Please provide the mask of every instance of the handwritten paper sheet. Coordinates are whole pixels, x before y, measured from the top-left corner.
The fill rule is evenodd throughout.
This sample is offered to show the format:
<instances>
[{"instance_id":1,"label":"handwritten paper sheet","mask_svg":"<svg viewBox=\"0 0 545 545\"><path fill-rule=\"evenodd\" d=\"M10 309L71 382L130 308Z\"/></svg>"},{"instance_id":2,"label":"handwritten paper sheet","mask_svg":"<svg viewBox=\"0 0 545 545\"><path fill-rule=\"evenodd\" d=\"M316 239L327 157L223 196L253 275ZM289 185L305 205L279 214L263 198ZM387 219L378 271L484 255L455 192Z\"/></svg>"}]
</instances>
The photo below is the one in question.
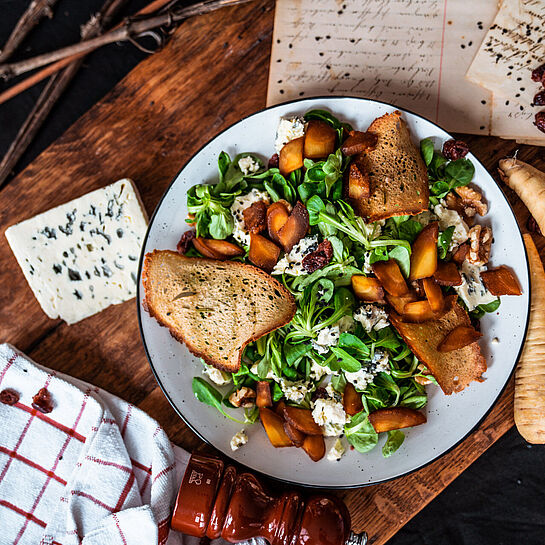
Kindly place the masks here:
<instances>
[{"instance_id":1,"label":"handwritten paper sheet","mask_svg":"<svg viewBox=\"0 0 545 545\"><path fill-rule=\"evenodd\" d=\"M544 37L545 7L543 0L503 0L499 11L489 31L484 39L483 44L466 74L469 79L489 89L502 97L519 103L524 109L531 108L533 97L539 88L531 79L531 71L545 61L545 41Z\"/></svg>"},{"instance_id":2,"label":"handwritten paper sheet","mask_svg":"<svg viewBox=\"0 0 545 545\"><path fill-rule=\"evenodd\" d=\"M465 79L465 73L497 11L497 0L480 0L472 4L469 11L466 1L412 0L277 0L267 103L272 104L304 96L331 95L349 95L367 97L393 103L416 112L454 132L489 134L492 93Z\"/></svg>"},{"instance_id":3,"label":"handwritten paper sheet","mask_svg":"<svg viewBox=\"0 0 545 545\"><path fill-rule=\"evenodd\" d=\"M539 139L541 133L531 124L534 112L512 100L499 95L466 78L466 74L498 12L498 0L373 0L277 0L268 92L268 105L306 96L331 95L348 95L372 98L395 104L420 114L451 131L478 134L490 134L519 139ZM524 0L530 3L539 0Z\"/></svg>"}]
</instances>

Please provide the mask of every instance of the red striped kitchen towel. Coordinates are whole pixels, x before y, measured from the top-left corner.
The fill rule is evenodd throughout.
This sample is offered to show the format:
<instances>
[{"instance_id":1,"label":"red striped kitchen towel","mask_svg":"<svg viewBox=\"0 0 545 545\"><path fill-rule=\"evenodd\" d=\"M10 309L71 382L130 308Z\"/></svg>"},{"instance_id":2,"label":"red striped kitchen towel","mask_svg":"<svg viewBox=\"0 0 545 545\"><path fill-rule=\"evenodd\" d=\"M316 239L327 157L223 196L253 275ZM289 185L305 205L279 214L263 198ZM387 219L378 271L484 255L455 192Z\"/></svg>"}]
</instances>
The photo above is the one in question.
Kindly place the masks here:
<instances>
[{"instance_id":1,"label":"red striped kitchen towel","mask_svg":"<svg viewBox=\"0 0 545 545\"><path fill-rule=\"evenodd\" d=\"M168 538L168 525L179 482L190 455L178 448L175 453L165 433L155 421L137 408L106 392L83 382L39 366L9 345L2 344L0 352L0 544L94 545L116 544L125 545L164 544L174 545L182 542L182 536L172 531Z\"/></svg>"}]
</instances>

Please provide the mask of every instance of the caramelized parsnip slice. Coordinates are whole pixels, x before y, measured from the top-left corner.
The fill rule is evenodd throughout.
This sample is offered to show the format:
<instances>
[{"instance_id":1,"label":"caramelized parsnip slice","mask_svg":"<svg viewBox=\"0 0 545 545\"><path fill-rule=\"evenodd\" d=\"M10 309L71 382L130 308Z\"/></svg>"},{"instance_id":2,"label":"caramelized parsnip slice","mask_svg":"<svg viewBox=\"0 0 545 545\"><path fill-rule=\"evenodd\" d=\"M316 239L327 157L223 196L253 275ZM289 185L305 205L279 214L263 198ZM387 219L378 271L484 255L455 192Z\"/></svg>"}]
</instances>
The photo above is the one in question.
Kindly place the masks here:
<instances>
[{"instance_id":1,"label":"caramelized parsnip slice","mask_svg":"<svg viewBox=\"0 0 545 545\"><path fill-rule=\"evenodd\" d=\"M260 235L251 233L250 236L250 246L248 258L254 265L261 268L267 272L271 272L278 260L281 250L277 245Z\"/></svg>"},{"instance_id":2,"label":"caramelized parsnip slice","mask_svg":"<svg viewBox=\"0 0 545 545\"><path fill-rule=\"evenodd\" d=\"M272 240L280 244L280 241L278 235L279 231L284 227L290 215L287 207L284 201L277 201L269 206L267 210L267 226L269 235Z\"/></svg>"},{"instance_id":3,"label":"caramelized parsnip slice","mask_svg":"<svg viewBox=\"0 0 545 545\"><path fill-rule=\"evenodd\" d=\"M308 435L304 440L302 446L303 449L314 462L316 462L323 458L325 454L325 442L323 436L314 435L316 436Z\"/></svg>"},{"instance_id":4,"label":"caramelized parsnip slice","mask_svg":"<svg viewBox=\"0 0 545 545\"><path fill-rule=\"evenodd\" d=\"M260 408L259 411L260 418L271 444L276 448L295 446L286 433L283 426L283 419L278 414L267 408Z\"/></svg>"},{"instance_id":5,"label":"caramelized parsnip slice","mask_svg":"<svg viewBox=\"0 0 545 545\"><path fill-rule=\"evenodd\" d=\"M419 425L425 423L427 420L425 415L416 410L403 407L395 407L391 408L379 409L373 412L369 416L369 420L377 433L385 432Z\"/></svg>"},{"instance_id":6,"label":"caramelized parsnip slice","mask_svg":"<svg viewBox=\"0 0 545 545\"><path fill-rule=\"evenodd\" d=\"M306 436L305 434L293 426L287 421L285 419L284 424L284 430L293 443L297 448L302 446Z\"/></svg>"},{"instance_id":7,"label":"caramelized parsnip slice","mask_svg":"<svg viewBox=\"0 0 545 545\"><path fill-rule=\"evenodd\" d=\"M424 278L422 282L426 297L433 312L438 313L442 311L444 307L445 302L442 290L436 281L432 278Z\"/></svg>"},{"instance_id":8,"label":"caramelized parsnip slice","mask_svg":"<svg viewBox=\"0 0 545 545\"><path fill-rule=\"evenodd\" d=\"M345 411L349 416L353 416L358 413L363 409L362 394L357 392L355 388L352 383L347 383L344 390L343 397L343 406Z\"/></svg>"},{"instance_id":9,"label":"caramelized parsnip slice","mask_svg":"<svg viewBox=\"0 0 545 545\"><path fill-rule=\"evenodd\" d=\"M200 240L214 253L218 254L221 257L218 259L228 259L230 258L244 255L244 250L238 246L225 240L207 239L204 238Z\"/></svg>"},{"instance_id":10,"label":"caramelized parsnip slice","mask_svg":"<svg viewBox=\"0 0 545 545\"><path fill-rule=\"evenodd\" d=\"M396 296L402 296L408 293L408 289L407 284L396 261L392 259L385 261L379 261L372 264L373 271L383 287L389 294Z\"/></svg>"},{"instance_id":11,"label":"caramelized parsnip slice","mask_svg":"<svg viewBox=\"0 0 545 545\"><path fill-rule=\"evenodd\" d=\"M448 333L441 343L438 345L437 350L440 352L448 352L462 348L476 342L483 334L470 326L458 326Z\"/></svg>"},{"instance_id":12,"label":"caramelized parsnip slice","mask_svg":"<svg viewBox=\"0 0 545 545\"><path fill-rule=\"evenodd\" d=\"M378 139L376 135L368 132L354 131L350 131L348 138L344 142L341 147L341 149L344 155L350 156L362 153L375 147Z\"/></svg>"},{"instance_id":13,"label":"caramelized parsnip slice","mask_svg":"<svg viewBox=\"0 0 545 545\"><path fill-rule=\"evenodd\" d=\"M284 420L284 410L286 406L285 402L282 400L278 402L277 402L274 408L274 412L277 414Z\"/></svg>"},{"instance_id":14,"label":"caramelized parsnip slice","mask_svg":"<svg viewBox=\"0 0 545 545\"><path fill-rule=\"evenodd\" d=\"M266 217L267 215L267 204L263 201L256 201L242 212L246 230L251 233L259 233L266 229L267 225Z\"/></svg>"},{"instance_id":15,"label":"caramelized parsnip slice","mask_svg":"<svg viewBox=\"0 0 545 545\"><path fill-rule=\"evenodd\" d=\"M312 412L310 409L306 409L288 406L285 407L283 412L285 420L289 422L295 428L308 435L322 435L322 430L318 424L317 425L312 416Z\"/></svg>"},{"instance_id":16,"label":"caramelized parsnip slice","mask_svg":"<svg viewBox=\"0 0 545 545\"><path fill-rule=\"evenodd\" d=\"M352 288L357 298L366 302L384 302L384 291L378 279L361 275L353 275L351 278Z\"/></svg>"},{"instance_id":17,"label":"caramelized parsnip slice","mask_svg":"<svg viewBox=\"0 0 545 545\"><path fill-rule=\"evenodd\" d=\"M416 280L432 276L435 272L437 268L437 254L438 226L438 222L432 222L422 230L413 244L410 262L410 271L409 280Z\"/></svg>"},{"instance_id":18,"label":"caramelized parsnip slice","mask_svg":"<svg viewBox=\"0 0 545 545\"><path fill-rule=\"evenodd\" d=\"M463 243L465 244L460 245L456 251L452 256L452 261L458 265L460 266L463 264L467 257L470 248L468 243Z\"/></svg>"},{"instance_id":19,"label":"caramelized parsnip slice","mask_svg":"<svg viewBox=\"0 0 545 545\"><path fill-rule=\"evenodd\" d=\"M428 300L410 302L405 305L402 313L403 321L408 322L419 323L431 320L437 320L447 312L452 309L457 300L457 294L452 294L445 297L443 307L440 311L434 312Z\"/></svg>"},{"instance_id":20,"label":"caramelized parsnip slice","mask_svg":"<svg viewBox=\"0 0 545 545\"><path fill-rule=\"evenodd\" d=\"M279 154L279 168L282 175L287 175L293 171L303 167L303 160L304 136L293 140L284 145Z\"/></svg>"},{"instance_id":21,"label":"caramelized parsnip slice","mask_svg":"<svg viewBox=\"0 0 545 545\"><path fill-rule=\"evenodd\" d=\"M497 296L506 295L521 295L522 291L516 277L513 272L503 265L502 266L479 273L485 286L492 294Z\"/></svg>"},{"instance_id":22,"label":"caramelized parsnip slice","mask_svg":"<svg viewBox=\"0 0 545 545\"><path fill-rule=\"evenodd\" d=\"M409 291L408 293L402 296L395 296L388 294L386 296L387 301L394 309L398 314L402 315L404 310L405 305L412 302L417 301L417 294L413 291Z\"/></svg>"},{"instance_id":23,"label":"caramelized parsnip slice","mask_svg":"<svg viewBox=\"0 0 545 545\"><path fill-rule=\"evenodd\" d=\"M324 159L335 152L336 130L324 121L318 120L310 120L307 125L304 140L304 157L312 159Z\"/></svg>"},{"instance_id":24,"label":"caramelized parsnip slice","mask_svg":"<svg viewBox=\"0 0 545 545\"><path fill-rule=\"evenodd\" d=\"M205 243L203 237L196 237L191 240L194 247L199 253L208 258L214 259L218 259L218 260L222 259L220 254L216 252Z\"/></svg>"},{"instance_id":25,"label":"caramelized parsnip slice","mask_svg":"<svg viewBox=\"0 0 545 545\"><path fill-rule=\"evenodd\" d=\"M371 193L370 186L370 179L369 174L362 169L357 163L351 163L349 167L348 186L348 196L352 199L357 200L370 198L369 197Z\"/></svg>"},{"instance_id":26,"label":"caramelized parsnip slice","mask_svg":"<svg viewBox=\"0 0 545 545\"><path fill-rule=\"evenodd\" d=\"M402 316L405 322L419 323L437 319L437 314L432 309L428 300L424 300L420 301L410 302L405 304Z\"/></svg>"},{"instance_id":27,"label":"caramelized parsnip slice","mask_svg":"<svg viewBox=\"0 0 545 545\"><path fill-rule=\"evenodd\" d=\"M289 253L294 246L307 234L309 227L309 215L305 206L299 201L297 201L285 224L278 233L278 238L285 252Z\"/></svg>"},{"instance_id":28,"label":"caramelized parsnip slice","mask_svg":"<svg viewBox=\"0 0 545 545\"><path fill-rule=\"evenodd\" d=\"M271 407L273 406L273 402L271 392L270 385L268 381L258 381L256 391L256 404L258 408Z\"/></svg>"},{"instance_id":29,"label":"caramelized parsnip slice","mask_svg":"<svg viewBox=\"0 0 545 545\"><path fill-rule=\"evenodd\" d=\"M447 262L442 261L438 261L437 269L433 276L439 285L446 286L459 286L462 282L462 278L460 273L456 265L453 261Z\"/></svg>"}]
</instances>

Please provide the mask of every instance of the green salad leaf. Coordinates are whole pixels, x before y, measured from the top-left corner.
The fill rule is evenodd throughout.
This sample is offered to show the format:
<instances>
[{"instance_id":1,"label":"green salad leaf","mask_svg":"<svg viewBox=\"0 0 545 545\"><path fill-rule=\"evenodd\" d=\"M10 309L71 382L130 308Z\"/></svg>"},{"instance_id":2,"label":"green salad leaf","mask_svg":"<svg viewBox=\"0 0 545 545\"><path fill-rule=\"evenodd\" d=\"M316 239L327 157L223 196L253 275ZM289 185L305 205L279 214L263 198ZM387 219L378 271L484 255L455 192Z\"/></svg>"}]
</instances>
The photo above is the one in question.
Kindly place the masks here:
<instances>
[{"instance_id":1,"label":"green salad leaf","mask_svg":"<svg viewBox=\"0 0 545 545\"><path fill-rule=\"evenodd\" d=\"M455 226L451 226L441 232L438 238L438 250L439 258L443 260L445 259L450 245L455 228Z\"/></svg>"},{"instance_id":2,"label":"green salad leaf","mask_svg":"<svg viewBox=\"0 0 545 545\"><path fill-rule=\"evenodd\" d=\"M388 432L387 440L382 449L382 453L385 458L389 457L399 449L403 443L405 438L405 434L400 430L393 430Z\"/></svg>"},{"instance_id":3,"label":"green salad leaf","mask_svg":"<svg viewBox=\"0 0 545 545\"><path fill-rule=\"evenodd\" d=\"M223 409L222 404L223 397L219 391L206 381L200 377L194 377L192 381L192 388L195 396L199 401L217 409L221 413L228 418L238 423L243 424L244 422L234 418Z\"/></svg>"},{"instance_id":4,"label":"green salad leaf","mask_svg":"<svg viewBox=\"0 0 545 545\"><path fill-rule=\"evenodd\" d=\"M364 411L362 411L351 418L351 420L344 428L345 434L348 441L358 452L364 453L373 449L378 444L378 435L369 421L368 416Z\"/></svg>"}]
</instances>

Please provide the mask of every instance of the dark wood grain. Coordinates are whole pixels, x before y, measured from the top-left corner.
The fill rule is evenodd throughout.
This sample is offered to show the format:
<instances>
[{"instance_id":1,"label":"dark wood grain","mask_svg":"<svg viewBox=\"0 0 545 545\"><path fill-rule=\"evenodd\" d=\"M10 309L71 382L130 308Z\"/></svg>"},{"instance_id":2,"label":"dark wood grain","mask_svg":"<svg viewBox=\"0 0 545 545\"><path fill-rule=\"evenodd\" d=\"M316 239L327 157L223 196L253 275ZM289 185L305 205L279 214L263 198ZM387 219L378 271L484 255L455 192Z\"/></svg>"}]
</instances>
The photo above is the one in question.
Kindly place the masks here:
<instances>
[{"instance_id":1,"label":"dark wood grain","mask_svg":"<svg viewBox=\"0 0 545 545\"><path fill-rule=\"evenodd\" d=\"M143 62L0 193L0 338L17 346L42 364L94 383L136 404L161 423L173 441L191 450L202 444L177 416L159 389L150 371L139 336L135 300L112 308L72 326L47 319L34 298L3 236L7 226L126 176L136 181L147 209L151 213L170 181L196 150L217 133L240 118L264 107L273 20L274 1L267 0L193 19L184 24L164 50ZM384 484L341 493L350 508L355 531L367 529L372 543L382 544L441 491L512 426L512 388L512 383L479 429L449 454L414 474ZM498 160L519 148L519 157L539 168L545 168L545 157L542 149L486 137L466 137L472 150L498 180L495 170ZM512 192L501 186L515 209L521 226L525 225L528 213ZM540 251L545 251L544 237L535 237Z\"/></svg>"}]
</instances>

